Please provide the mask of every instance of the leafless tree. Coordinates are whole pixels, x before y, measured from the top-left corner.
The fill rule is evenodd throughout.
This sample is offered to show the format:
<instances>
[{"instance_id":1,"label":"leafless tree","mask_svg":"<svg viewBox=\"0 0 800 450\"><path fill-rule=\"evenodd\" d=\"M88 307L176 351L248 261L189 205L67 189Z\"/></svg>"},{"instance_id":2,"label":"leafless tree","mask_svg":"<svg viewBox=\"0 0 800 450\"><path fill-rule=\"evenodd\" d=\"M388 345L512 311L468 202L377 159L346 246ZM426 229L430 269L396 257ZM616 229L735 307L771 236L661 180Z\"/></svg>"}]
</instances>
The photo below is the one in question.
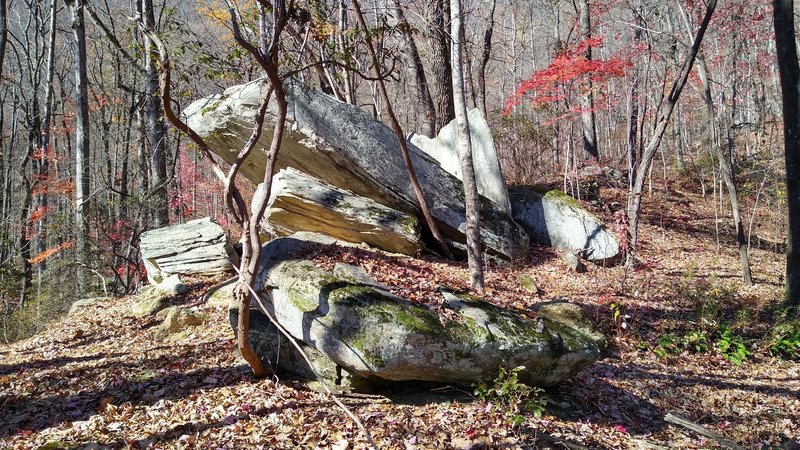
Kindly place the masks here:
<instances>
[{"instance_id":1,"label":"leafless tree","mask_svg":"<svg viewBox=\"0 0 800 450\"><path fill-rule=\"evenodd\" d=\"M453 97L455 104L455 118L457 125L458 134L459 156L465 197L467 250L471 284L472 288L482 292L484 288L484 280L480 231L480 198L478 192L473 162L471 136L467 114L463 59L463 20L461 4L461 0L450 0L451 22L451 54Z\"/></svg>"}]
</instances>

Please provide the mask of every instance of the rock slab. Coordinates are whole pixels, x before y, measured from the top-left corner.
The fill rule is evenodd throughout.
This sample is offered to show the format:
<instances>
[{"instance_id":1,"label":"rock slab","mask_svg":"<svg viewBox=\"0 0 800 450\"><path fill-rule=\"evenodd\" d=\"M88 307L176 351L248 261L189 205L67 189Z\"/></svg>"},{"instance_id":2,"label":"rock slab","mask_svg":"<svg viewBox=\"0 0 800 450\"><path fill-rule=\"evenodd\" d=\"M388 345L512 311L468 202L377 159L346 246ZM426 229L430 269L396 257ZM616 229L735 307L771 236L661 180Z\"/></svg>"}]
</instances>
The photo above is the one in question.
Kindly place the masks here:
<instances>
[{"instance_id":1,"label":"rock slab","mask_svg":"<svg viewBox=\"0 0 800 450\"><path fill-rule=\"evenodd\" d=\"M341 278L318 267L301 256L312 248L313 242L290 238L277 239L265 245L262 255L262 266L257 277L257 286L270 286L271 301L266 304L277 319L296 339L313 348L357 378L388 381L418 380L445 383L458 382L467 384L494 380L501 367L525 366L520 380L533 385L549 386L558 383L599 358L606 341L584 316L571 309L568 319L559 318L557 307L544 310L534 317L525 316L495 306L478 298L451 292L443 292L445 307L451 310L457 320L446 320L430 309L394 295L376 282L365 283L362 275L347 276L352 270L339 271Z\"/></svg>"},{"instance_id":2,"label":"rock slab","mask_svg":"<svg viewBox=\"0 0 800 450\"><path fill-rule=\"evenodd\" d=\"M582 258L595 262L612 262L618 257L620 249L616 238L597 217L590 213L571 197L558 190L545 190L532 186L514 186L509 189L514 220L526 230L533 242L571 252L577 251Z\"/></svg>"},{"instance_id":3,"label":"rock slab","mask_svg":"<svg viewBox=\"0 0 800 450\"><path fill-rule=\"evenodd\" d=\"M478 108L468 111L468 119L477 188L480 194L493 202L503 211L511 216L511 208L509 196L498 159L496 150L488 123ZM433 138L413 133L408 140L424 152L438 161L444 170L462 180L458 148L458 134L456 121L454 120L440 130L439 135Z\"/></svg>"},{"instance_id":4,"label":"rock slab","mask_svg":"<svg viewBox=\"0 0 800 450\"><path fill-rule=\"evenodd\" d=\"M416 217L382 205L372 200L326 184L293 168L286 168L276 174L273 182L270 201L262 225L267 231L276 236L288 236L300 231L307 231L325 234L334 238L355 243L362 242L379 249L391 252L412 255L418 254L422 247L420 236L420 224Z\"/></svg>"},{"instance_id":5,"label":"rock slab","mask_svg":"<svg viewBox=\"0 0 800 450\"><path fill-rule=\"evenodd\" d=\"M165 227L143 233L140 239L140 250L150 284L159 284L171 275L195 275L210 276L233 270L231 262L238 263L238 257L227 241L227 237L221 226L208 217L181 224Z\"/></svg>"},{"instance_id":6,"label":"rock slab","mask_svg":"<svg viewBox=\"0 0 800 450\"><path fill-rule=\"evenodd\" d=\"M391 129L357 107L343 102L289 79L285 84L289 106L287 128L277 162L277 168L293 167L326 183L370 199L394 209L419 216L420 212L395 136ZM205 139L211 150L231 163L251 134L253 120L262 91L268 84L259 80L229 88L223 94L196 101L185 109L186 123ZM463 188L460 180L445 171L438 162L414 146L410 145L411 158L431 212L447 238L455 242L465 242L466 223ZM481 213L481 233L484 244L491 253L514 260L526 257L529 247L529 237L500 206L486 198ZM271 141L271 132L261 133L258 151L254 151L242 167L242 174L256 183L262 180L266 165L266 151ZM274 105L270 106L267 123L275 121Z\"/></svg>"}]
</instances>

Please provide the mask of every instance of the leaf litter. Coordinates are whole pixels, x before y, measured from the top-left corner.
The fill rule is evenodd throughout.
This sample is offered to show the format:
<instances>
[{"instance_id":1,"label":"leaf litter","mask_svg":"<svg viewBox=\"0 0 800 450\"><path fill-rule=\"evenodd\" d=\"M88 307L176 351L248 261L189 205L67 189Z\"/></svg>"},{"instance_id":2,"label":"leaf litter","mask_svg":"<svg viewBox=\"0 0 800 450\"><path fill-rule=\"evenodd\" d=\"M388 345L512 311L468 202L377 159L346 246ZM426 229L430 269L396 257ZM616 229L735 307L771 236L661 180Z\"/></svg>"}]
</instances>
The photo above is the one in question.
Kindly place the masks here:
<instances>
[{"instance_id":1,"label":"leaf litter","mask_svg":"<svg viewBox=\"0 0 800 450\"><path fill-rule=\"evenodd\" d=\"M681 353L665 359L653 352L659 334L683 328L695 318L698 304L721 288L730 294L721 310L751 309L750 331L762 334L767 326L762 313L781 300L780 279L785 261L781 255L754 248L751 259L758 286L749 289L738 282L738 255L730 244L717 251L712 234L663 225L666 217L681 225L693 220L695 229L710 229L701 200L693 199L660 209L664 199L650 200L642 229L642 269L625 274L623 268L589 266L585 274L570 273L551 249L537 248L526 266L487 267L487 300L523 312L537 302L561 297L580 304L612 341L608 356L548 392L548 410L540 417L525 415L521 425L512 424L506 416L472 397L469 385L411 393L342 394L342 399L362 420L382 449L575 448L713 448L719 444L662 419L670 411L747 448L798 448L800 444L800 363L773 358L755 344L749 360L737 366L715 353ZM90 305L50 325L48 331L0 349L0 449L71 448L361 449L367 445L356 426L325 396L292 379L255 380L236 353L226 310L199 302L204 290L195 288L186 304L210 317L203 330L162 341L155 338L156 318L137 318L130 312L131 296ZM468 291L467 266L430 259L410 259L389 255L371 256L360 250L334 246L314 257L322 267L341 262L360 266L370 275L412 301L435 306L441 287ZM534 280L538 291L535 295L519 282L520 274Z\"/></svg>"}]
</instances>

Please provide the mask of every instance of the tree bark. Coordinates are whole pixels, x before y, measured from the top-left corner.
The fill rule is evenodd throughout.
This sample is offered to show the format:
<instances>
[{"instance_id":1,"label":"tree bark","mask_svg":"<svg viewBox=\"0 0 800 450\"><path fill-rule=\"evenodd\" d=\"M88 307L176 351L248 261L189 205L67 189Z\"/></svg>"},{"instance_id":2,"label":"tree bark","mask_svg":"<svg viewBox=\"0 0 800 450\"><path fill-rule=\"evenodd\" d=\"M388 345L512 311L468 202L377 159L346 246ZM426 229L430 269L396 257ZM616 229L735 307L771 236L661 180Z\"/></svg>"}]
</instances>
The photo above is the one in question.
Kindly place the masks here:
<instances>
[{"instance_id":1,"label":"tree bark","mask_svg":"<svg viewBox=\"0 0 800 450\"><path fill-rule=\"evenodd\" d=\"M774 0L773 5L774 26L783 106L784 142L788 215L788 225L785 299L790 306L800 307L800 66L798 62L794 16L794 0Z\"/></svg>"},{"instance_id":2,"label":"tree bark","mask_svg":"<svg viewBox=\"0 0 800 450\"><path fill-rule=\"evenodd\" d=\"M411 26L408 22L403 11L400 0L394 0L394 5L402 31L407 51L409 62L413 69L415 77L415 86L418 98L418 102L422 104L423 114L421 129L423 133L430 137L436 137L436 109L430 91L423 64L415 41L411 32Z\"/></svg>"},{"instance_id":3,"label":"tree bark","mask_svg":"<svg viewBox=\"0 0 800 450\"><path fill-rule=\"evenodd\" d=\"M365 34L365 41L372 64L372 69L376 76L377 85L382 99L386 105L387 113L392 128L398 140L407 173L413 188L422 213L427 225L443 254L452 260L452 254L431 213L418 179L411 159L407 141L392 106L383 80L380 76L380 67L377 55L369 34ZM366 31L367 26L359 4L357 0L351 0L359 25Z\"/></svg>"},{"instance_id":4,"label":"tree bark","mask_svg":"<svg viewBox=\"0 0 800 450\"><path fill-rule=\"evenodd\" d=\"M599 156L596 133L596 126L593 96L593 87L591 79L587 79L584 92L581 97L581 116L583 136L583 144L586 155L589 158L599 159ZM579 10L581 35L581 39L584 40L591 38L591 28L589 4L589 0L579 0ZM591 46L587 46L584 56L588 61L592 61L592 53Z\"/></svg>"},{"instance_id":5,"label":"tree bark","mask_svg":"<svg viewBox=\"0 0 800 450\"><path fill-rule=\"evenodd\" d=\"M450 54L449 32L447 25L450 19L449 5L446 0L433 0L429 20L430 25L429 34L429 40L431 47L431 55L433 79L433 93L436 110L436 129L432 136L436 135L440 130L455 118L452 84L452 76Z\"/></svg>"},{"instance_id":6,"label":"tree bark","mask_svg":"<svg viewBox=\"0 0 800 450\"><path fill-rule=\"evenodd\" d=\"M8 35L7 5L7 0L0 0L0 82L2 82L2 73L4 66L4 60L6 51L6 47Z\"/></svg>"},{"instance_id":7,"label":"tree bark","mask_svg":"<svg viewBox=\"0 0 800 450\"><path fill-rule=\"evenodd\" d=\"M76 97L76 124L75 175L76 203L75 208L76 238L77 287L80 294L85 294L88 287L88 274L86 269L88 261L88 224L86 213L89 191L89 170L90 132L86 41L84 21L84 0L67 0L71 10L75 55Z\"/></svg>"},{"instance_id":8,"label":"tree bark","mask_svg":"<svg viewBox=\"0 0 800 450\"><path fill-rule=\"evenodd\" d=\"M159 75L156 63L155 46L149 37L145 37L145 69L146 73L145 84L147 127L147 138L152 167L152 176L149 194L154 201L153 226L157 228L169 225L168 195L167 186L167 132L164 120L163 104L159 95ZM152 0L142 0L142 18L149 29L155 29L155 13Z\"/></svg>"},{"instance_id":9,"label":"tree bark","mask_svg":"<svg viewBox=\"0 0 800 450\"><path fill-rule=\"evenodd\" d=\"M704 101L707 109L711 138L711 145L719 162L722 176L727 188L735 226L737 242L743 274L743 281L749 286L753 285L752 276L749 261L749 257L743 223L739 204L735 170L730 155L725 155L719 134L719 125L715 113L707 69L703 57L697 57L698 74L702 85Z\"/></svg>"},{"instance_id":10,"label":"tree bark","mask_svg":"<svg viewBox=\"0 0 800 450\"><path fill-rule=\"evenodd\" d=\"M51 0L50 13L49 43L48 50L47 75L45 87L45 102L42 123L41 143L40 150L41 154L38 164L38 183L44 182L48 176L51 126L53 103L53 84L55 69L55 56L57 5L57 0ZM47 213L37 223L37 233L36 250L37 254L44 252L46 247L46 237ZM46 212L48 207L48 201L47 192L43 190L37 197L37 206ZM43 259L37 266L37 270L40 281L47 264Z\"/></svg>"},{"instance_id":11,"label":"tree bark","mask_svg":"<svg viewBox=\"0 0 800 450\"><path fill-rule=\"evenodd\" d=\"M496 0L491 0L487 21L487 29L484 31L482 55L478 75L478 102L484 116L488 118L488 110L486 104L486 72L488 64L490 60L492 45L492 40L494 25L494 17L496 6Z\"/></svg>"},{"instance_id":12,"label":"tree bark","mask_svg":"<svg viewBox=\"0 0 800 450\"><path fill-rule=\"evenodd\" d=\"M484 280L480 231L480 202L474 170L471 139L467 114L466 100L462 59L463 45L462 39L463 29L460 0L450 0L451 18L451 53L453 96L455 104L455 112L458 136L459 158L464 189L467 225L466 230L468 260L471 285L473 289L483 292L484 286Z\"/></svg>"},{"instance_id":13,"label":"tree bark","mask_svg":"<svg viewBox=\"0 0 800 450\"><path fill-rule=\"evenodd\" d=\"M678 78L674 81L655 127L651 138L634 170L635 174L632 175L633 183L632 189L629 195L627 208L629 249L626 258L626 266L631 267L635 266L635 256L638 244L638 225L644 184L656 153L659 147L665 131L683 89L687 82L704 36L717 4L717 0L710 0L706 7L706 11L700 26L695 37L690 51L685 60Z\"/></svg>"}]
</instances>

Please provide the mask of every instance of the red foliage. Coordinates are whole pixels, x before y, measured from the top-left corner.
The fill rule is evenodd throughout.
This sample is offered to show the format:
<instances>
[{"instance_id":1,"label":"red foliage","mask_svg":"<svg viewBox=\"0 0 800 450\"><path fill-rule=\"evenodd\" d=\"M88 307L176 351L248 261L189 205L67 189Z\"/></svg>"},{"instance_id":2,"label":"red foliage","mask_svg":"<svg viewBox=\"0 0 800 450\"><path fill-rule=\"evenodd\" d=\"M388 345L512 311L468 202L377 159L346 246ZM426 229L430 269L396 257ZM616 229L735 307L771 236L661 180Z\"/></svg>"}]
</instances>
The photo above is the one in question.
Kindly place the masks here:
<instances>
[{"instance_id":1,"label":"red foliage","mask_svg":"<svg viewBox=\"0 0 800 450\"><path fill-rule=\"evenodd\" d=\"M611 78L624 76L626 70L632 65L630 56L617 55L608 59L587 59L585 53L588 48L600 48L603 43L603 37L592 37L580 41L573 47L565 50L556 55L547 68L536 72L519 86L516 91L508 100L504 109L504 114L509 114L514 107L528 101L535 107L554 103L566 98L570 87L577 83L580 89L587 89L588 82L597 83L603 83ZM580 112L580 108L571 108L570 113ZM572 115L568 113L562 117Z\"/></svg>"},{"instance_id":2,"label":"red foliage","mask_svg":"<svg viewBox=\"0 0 800 450\"><path fill-rule=\"evenodd\" d=\"M47 259L56 254L62 250L74 247L74 241L66 241L53 247L47 249L38 254L29 260L29 263L33 264L37 264Z\"/></svg>"},{"instance_id":3,"label":"red foliage","mask_svg":"<svg viewBox=\"0 0 800 450\"><path fill-rule=\"evenodd\" d=\"M61 180L49 178L45 178L38 181L32 190L32 195L51 194L58 194L63 195L68 194L74 191L75 187L74 183L71 179Z\"/></svg>"},{"instance_id":4,"label":"red foliage","mask_svg":"<svg viewBox=\"0 0 800 450\"><path fill-rule=\"evenodd\" d=\"M38 207L30 213L30 215L28 219L30 223L35 223L43 219L47 214L50 208L44 207Z\"/></svg>"}]
</instances>

